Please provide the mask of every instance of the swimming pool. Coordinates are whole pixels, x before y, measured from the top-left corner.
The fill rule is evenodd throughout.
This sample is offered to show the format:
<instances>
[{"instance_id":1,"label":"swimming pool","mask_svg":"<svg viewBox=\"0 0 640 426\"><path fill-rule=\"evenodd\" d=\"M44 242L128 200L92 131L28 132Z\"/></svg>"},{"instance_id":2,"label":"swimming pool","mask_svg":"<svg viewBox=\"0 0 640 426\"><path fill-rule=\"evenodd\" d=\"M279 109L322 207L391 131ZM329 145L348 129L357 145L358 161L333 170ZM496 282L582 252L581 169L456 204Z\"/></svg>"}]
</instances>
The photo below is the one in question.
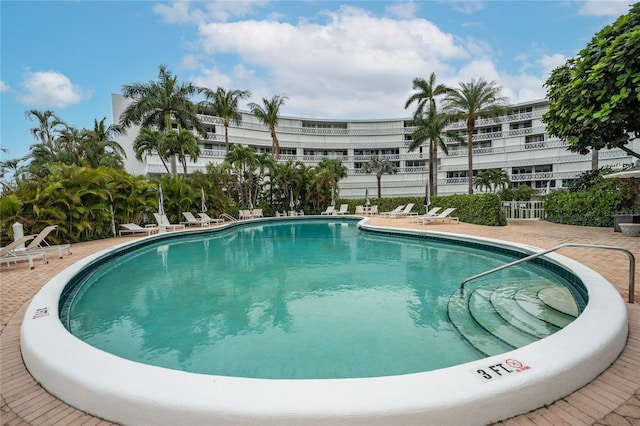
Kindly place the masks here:
<instances>
[{"instance_id":1,"label":"swimming pool","mask_svg":"<svg viewBox=\"0 0 640 426\"><path fill-rule=\"evenodd\" d=\"M27 367L52 393L89 412L124 423L206 423L216 419L224 424L319 424L336 422L378 424L406 424L432 422L444 424L482 424L523 412L559 398L588 382L611 362L623 347L626 334L626 312L618 294L598 274L559 256L548 256L551 265L561 263L584 282L589 294L589 302L581 316L570 325L547 338L513 351L453 367L428 372L368 378L309 380L270 380L193 374L133 363L91 348L65 333L55 334L60 324L42 333L41 324L56 325L56 308L44 313L54 300L58 300L63 288L48 285L42 290L54 298L35 298L24 321L22 343ZM456 241L469 245L493 245L497 251L526 251L531 249L498 242L457 236ZM56 356L58 345L64 346L67 359L66 364ZM423 238L428 234L412 231L401 231L413 239ZM384 233L395 233L399 231L369 227L363 223L361 228ZM65 281L77 275L84 267L74 265ZM428 238L443 241L451 237L429 232ZM159 247L166 236L144 239ZM128 244L117 250L133 250ZM108 255L102 252L94 261Z\"/></svg>"}]
</instances>

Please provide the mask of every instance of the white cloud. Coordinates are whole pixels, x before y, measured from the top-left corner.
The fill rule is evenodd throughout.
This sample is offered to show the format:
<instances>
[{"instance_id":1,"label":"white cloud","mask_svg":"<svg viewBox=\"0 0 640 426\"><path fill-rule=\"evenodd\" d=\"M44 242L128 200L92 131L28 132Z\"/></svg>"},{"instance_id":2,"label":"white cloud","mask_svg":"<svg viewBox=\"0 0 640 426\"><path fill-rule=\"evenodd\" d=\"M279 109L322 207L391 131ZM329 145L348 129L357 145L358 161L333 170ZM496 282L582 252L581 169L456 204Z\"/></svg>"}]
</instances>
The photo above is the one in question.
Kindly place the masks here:
<instances>
[{"instance_id":1,"label":"white cloud","mask_svg":"<svg viewBox=\"0 0 640 426\"><path fill-rule=\"evenodd\" d=\"M537 62L542 68L542 73L548 76L554 68L564 64L568 58L561 54L556 54L552 55L543 55Z\"/></svg>"},{"instance_id":2,"label":"white cloud","mask_svg":"<svg viewBox=\"0 0 640 426\"><path fill-rule=\"evenodd\" d=\"M193 3L189 0L182 0L171 3L159 3L154 6L153 11L162 16L167 23L177 23L204 22L210 20L221 22L225 22L234 17L245 16L251 14L257 6L263 6L269 3L265 0L248 0L238 1L218 0L214 1L210 0L203 3L199 3L192 7ZM201 9L196 6L202 6L205 9Z\"/></svg>"},{"instance_id":3,"label":"white cloud","mask_svg":"<svg viewBox=\"0 0 640 426\"><path fill-rule=\"evenodd\" d=\"M463 13L467 14L471 14L476 12L484 8L484 4L482 1L464 0L454 0L450 2L454 10Z\"/></svg>"},{"instance_id":4,"label":"white cloud","mask_svg":"<svg viewBox=\"0 0 640 426\"><path fill-rule=\"evenodd\" d=\"M10 86L7 84L2 80L0 80L0 93L2 93L6 92L10 90Z\"/></svg>"},{"instance_id":5,"label":"white cloud","mask_svg":"<svg viewBox=\"0 0 640 426\"><path fill-rule=\"evenodd\" d=\"M29 106L40 107L51 107L61 108L78 103L84 99L88 98L92 95L78 86L72 84L68 77L60 73L53 71L38 71L34 72L28 70L21 84L23 91L18 97L21 102Z\"/></svg>"},{"instance_id":6,"label":"white cloud","mask_svg":"<svg viewBox=\"0 0 640 426\"><path fill-rule=\"evenodd\" d=\"M405 19L414 18L415 14L418 9L418 5L412 1L405 1L392 4L385 9L386 13L392 16L399 18Z\"/></svg>"},{"instance_id":7,"label":"white cloud","mask_svg":"<svg viewBox=\"0 0 640 426\"><path fill-rule=\"evenodd\" d=\"M615 17L626 14L631 10L629 5L634 3L627 0L591 0L589 1L577 1L580 7L578 13L582 15L601 16L611 16Z\"/></svg>"}]
</instances>

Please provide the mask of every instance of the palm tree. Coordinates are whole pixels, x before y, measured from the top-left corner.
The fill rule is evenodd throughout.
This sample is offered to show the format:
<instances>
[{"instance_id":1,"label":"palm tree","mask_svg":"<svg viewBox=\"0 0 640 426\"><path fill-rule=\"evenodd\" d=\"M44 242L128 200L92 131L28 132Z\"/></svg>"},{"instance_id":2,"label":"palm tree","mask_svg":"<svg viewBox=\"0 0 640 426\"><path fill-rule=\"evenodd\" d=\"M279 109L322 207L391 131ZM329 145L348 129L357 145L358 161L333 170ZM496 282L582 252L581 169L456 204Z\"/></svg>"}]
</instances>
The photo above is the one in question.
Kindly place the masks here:
<instances>
[{"instance_id":1,"label":"palm tree","mask_svg":"<svg viewBox=\"0 0 640 426\"><path fill-rule=\"evenodd\" d=\"M85 131L87 136L85 145L83 149L83 158L87 161L88 165L94 169L101 165L118 168L122 168L123 164L123 158L126 158L126 153L122 147L114 140L115 136L122 134L123 130L121 126L113 124L108 126L105 126L106 116L100 121L94 119L94 129Z\"/></svg>"},{"instance_id":2,"label":"palm tree","mask_svg":"<svg viewBox=\"0 0 640 426\"><path fill-rule=\"evenodd\" d=\"M157 154L159 157L167 172L170 173L169 167L168 167L166 162L169 158L169 152L166 148L166 142L165 144L166 134L164 131L149 129L151 128L142 128L134 141L133 148L135 153L135 157L138 161L142 161L147 155Z\"/></svg>"},{"instance_id":3,"label":"palm tree","mask_svg":"<svg viewBox=\"0 0 640 426\"><path fill-rule=\"evenodd\" d=\"M494 193L499 189L503 189L508 188L511 182L508 175L506 171L502 169L488 169L479 174L478 175L475 181L475 187L481 190L486 189Z\"/></svg>"},{"instance_id":4,"label":"palm tree","mask_svg":"<svg viewBox=\"0 0 640 426\"><path fill-rule=\"evenodd\" d=\"M120 124L124 127L129 127L134 124L144 127L162 130L172 130L172 119L184 129L196 129L201 136L206 136L205 128L199 120L196 105L191 101L190 97L198 93L198 88L190 83L179 84L177 77L167 70L165 65L159 65L158 81L151 81L147 83L137 83L123 86L122 91L125 98L133 99L133 101L120 116ZM175 154L171 159L171 172L175 176L177 167Z\"/></svg>"},{"instance_id":5,"label":"palm tree","mask_svg":"<svg viewBox=\"0 0 640 426\"><path fill-rule=\"evenodd\" d=\"M231 165L238 179L239 187L238 191L239 195L239 201L242 202L249 199L244 196L250 196L250 188L247 188L247 182L251 182L253 173L257 165L257 154L254 148L241 145L234 145L227 156L225 157L225 161Z\"/></svg>"},{"instance_id":6,"label":"palm tree","mask_svg":"<svg viewBox=\"0 0 640 426\"><path fill-rule=\"evenodd\" d=\"M249 103L248 105L254 115L264 124L268 127L272 138L272 150L274 158L277 162L280 152L279 142L276 133L276 128L278 124L280 107L284 104L287 97L275 94L271 99L262 98L263 106L253 103Z\"/></svg>"},{"instance_id":7,"label":"palm tree","mask_svg":"<svg viewBox=\"0 0 640 426\"><path fill-rule=\"evenodd\" d=\"M325 169L329 171L330 181L331 187L336 197L339 193L337 185L339 180L347 177L347 173L348 171L347 167L343 165L341 161L336 159L323 158L318 164L317 167L319 169Z\"/></svg>"},{"instance_id":8,"label":"palm tree","mask_svg":"<svg viewBox=\"0 0 640 426\"><path fill-rule=\"evenodd\" d=\"M473 79L468 83L461 82L459 88L449 92L444 100L445 105L444 110L453 120L466 120L467 132L468 158L468 193L473 195L473 133L475 129L476 119L495 117L506 113L507 99L506 97L501 96L501 87L495 82L488 82L481 78L478 80Z\"/></svg>"},{"instance_id":9,"label":"palm tree","mask_svg":"<svg viewBox=\"0 0 640 426\"><path fill-rule=\"evenodd\" d=\"M201 90L207 100L200 102L201 107L208 109L212 115L222 118L225 132L226 155L230 150L228 131L230 121L232 121L237 125L241 124L242 117L238 108L238 100L247 98L251 95L250 91L234 90L226 90L219 86L215 92L205 88Z\"/></svg>"},{"instance_id":10,"label":"palm tree","mask_svg":"<svg viewBox=\"0 0 640 426\"><path fill-rule=\"evenodd\" d=\"M447 155L448 151L443 135L445 128L448 123L448 118L446 114L436 112L435 103L430 105L427 111L415 116L411 123L415 128L412 134L412 139L407 150L411 152L423 144L427 141L429 142L429 191L431 196L437 196L437 158L438 146ZM446 135L456 137L456 135Z\"/></svg>"},{"instance_id":11,"label":"palm tree","mask_svg":"<svg viewBox=\"0 0 640 426\"><path fill-rule=\"evenodd\" d=\"M376 155L370 157L369 161L363 164L363 169L366 174L374 173L376 175L377 181L378 198L381 198L381 178L383 174L397 174L397 168L392 162L387 159L383 159Z\"/></svg>"},{"instance_id":12,"label":"palm tree","mask_svg":"<svg viewBox=\"0 0 640 426\"><path fill-rule=\"evenodd\" d=\"M413 116L422 116L425 108L435 107L435 97L441 95L446 95L453 89L441 84L436 85L436 75L432 72L429 78L429 82L421 78L415 78L413 81L413 89L418 91L408 98L405 104L405 110L414 102L417 102L417 107Z\"/></svg>"},{"instance_id":13,"label":"palm tree","mask_svg":"<svg viewBox=\"0 0 640 426\"><path fill-rule=\"evenodd\" d=\"M171 156L177 157L183 167L184 176L187 176L187 157L191 159L195 164L200 154L200 150L197 137L190 131L185 129L178 125L177 131L167 131L165 137L167 143L167 147Z\"/></svg>"},{"instance_id":14,"label":"palm tree","mask_svg":"<svg viewBox=\"0 0 640 426\"><path fill-rule=\"evenodd\" d=\"M33 109L25 113L26 117L31 120L35 118L38 122L38 126L29 130L34 137L34 138L44 144L51 148L55 139L55 133L59 131L58 126L66 126L64 122L51 110L40 111Z\"/></svg>"}]
</instances>

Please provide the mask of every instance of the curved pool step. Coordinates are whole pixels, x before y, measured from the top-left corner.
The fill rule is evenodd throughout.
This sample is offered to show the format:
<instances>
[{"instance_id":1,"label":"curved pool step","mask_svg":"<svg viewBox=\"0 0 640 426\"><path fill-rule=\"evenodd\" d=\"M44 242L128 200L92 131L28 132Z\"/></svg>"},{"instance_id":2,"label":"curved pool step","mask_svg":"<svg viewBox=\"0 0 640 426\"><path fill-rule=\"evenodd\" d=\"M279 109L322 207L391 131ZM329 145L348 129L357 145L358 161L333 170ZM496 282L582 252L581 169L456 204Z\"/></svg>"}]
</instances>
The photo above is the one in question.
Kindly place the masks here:
<instances>
[{"instance_id":1,"label":"curved pool step","mask_svg":"<svg viewBox=\"0 0 640 426\"><path fill-rule=\"evenodd\" d=\"M529 284L525 287L520 283L515 283L511 280L502 281L496 280L479 286L461 297L456 293L451 295L448 307L449 318L461 335L473 346L485 355L496 355L528 344L553 334L576 318L571 313L579 311L570 292L562 286L545 281Z\"/></svg>"},{"instance_id":2,"label":"curved pool step","mask_svg":"<svg viewBox=\"0 0 640 426\"><path fill-rule=\"evenodd\" d=\"M491 302L493 307L496 311L506 322L522 331L539 339L546 337L558 331L560 327L537 316L524 309L517 300L518 294L522 289L520 285L516 284L506 284L494 290L491 294ZM533 305L538 301L537 296L531 296L536 298L526 301ZM545 308L543 304L539 311L544 312Z\"/></svg>"},{"instance_id":3,"label":"curved pool step","mask_svg":"<svg viewBox=\"0 0 640 426\"><path fill-rule=\"evenodd\" d=\"M548 291L553 290L563 291L557 287L537 285L530 287L522 288L515 294L515 300L521 308L530 314L559 328L565 327L575 319L577 315L572 315L562 312L545 302L545 298L540 297L541 294L547 293L546 299L549 300ZM567 296L573 300L570 291L566 290L562 294L558 292L555 293L557 297L562 297L566 304ZM561 303L555 303L556 306ZM577 305L575 310L577 313Z\"/></svg>"}]
</instances>

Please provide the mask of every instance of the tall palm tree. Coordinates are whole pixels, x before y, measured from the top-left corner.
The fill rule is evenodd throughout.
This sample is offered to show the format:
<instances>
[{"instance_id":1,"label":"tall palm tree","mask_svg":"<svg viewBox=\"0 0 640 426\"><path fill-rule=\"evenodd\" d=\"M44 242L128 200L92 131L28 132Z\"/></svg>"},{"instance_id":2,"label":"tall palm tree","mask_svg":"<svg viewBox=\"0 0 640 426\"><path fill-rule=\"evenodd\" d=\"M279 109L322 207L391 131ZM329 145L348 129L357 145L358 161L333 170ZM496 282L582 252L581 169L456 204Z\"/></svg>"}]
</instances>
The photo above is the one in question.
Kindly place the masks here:
<instances>
[{"instance_id":1,"label":"tall palm tree","mask_svg":"<svg viewBox=\"0 0 640 426\"><path fill-rule=\"evenodd\" d=\"M435 97L448 94L452 89L442 84L436 84L436 75L432 71L428 81L421 78L415 78L413 81L413 89L417 91L408 98L405 104L405 110L414 102L417 102L417 107L414 113L414 116L422 116L425 110L435 106Z\"/></svg>"},{"instance_id":2,"label":"tall palm tree","mask_svg":"<svg viewBox=\"0 0 640 426\"><path fill-rule=\"evenodd\" d=\"M481 190L486 189L494 193L499 189L503 189L508 188L511 182L509 178L508 174L505 170L501 169L488 169L479 174L475 182L475 187Z\"/></svg>"},{"instance_id":3,"label":"tall palm tree","mask_svg":"<svg viewBox=\"0 0 640 426\"><path fill-rule=\"evenodd\" d=\"M177 157L183 167L184 175L187 176L187 158L190 158L192 162L196 163L200 154L200 150L197 137L190 131L178 125L177 131L167 131L165 136L168 150L173 157Z\"/></svg>"},{"instance_id":4,"label":"tall palm tree","mask_svg":"<svg viewBox=\"0 0 640 426\"><path fill-rule=\"evenodd\" d=\"M437 196L437 157L438 147L446 154L448 154L448 149L444 140L445 128L448 123L448 118L446 114L437 112L435 103L429 106L428 110L420 115L415 115L411 123L415 128L412 134L412 139L408 147L408 151L411 152L423 144L427 141L429 142L429 191L431 196ZM458 137L454 134L447 134L447 136Z\"/></svg>"},{"instance_id":5,"label":"tall palm tree","mask_svg":"<svg viewBox=\"0 0 640 426\"><path fill-rule=\"evenodd\" d=\"M251 95L250 91L234 90L226 90L219 86L215 92L210 89L205 88L201 90L206 100L199 103L202 107L208 109L212 115L222 118L225 134L226 154L228 154L230 149L229 142L228 130L231 120L237 125L241 124L242 117L238 108L238 100L247 98Z\"/></svg>"},{"instance_id":6,"label":"tall palm tree","mask_svg":"<svg viewBox=\"0 0 640 426\"><path fill-rule=\"evenodd\" d=\"M251 182L253 173L257 166L257 154L254 148L241 145L234 145L227 156L225 157L225 161L231 165L238 179L239 186L238 190L240 203L248 200L247 196L250 196L250 188L247 188L247 183Z\"/></svg>"},{"instance_id":7,"label":"tall palm tree","mask_svg":"<svg viewBox=\"0 0 640 426\"><path fill-rule=\"evenodd\" d=\"M133 99L120 116L120 124L124 127L129 127L134 124L166 131L172 129L172 121L174 120L184 129L196 129L201 136L206 136L205 128L199 120L196 105L191 101L191 97L198 93L199 88L190 83L179 83L177 77L167 70L165 65L160 65L159 69L158 80L145 83L135 83L122 87L123 97ZM175 154L171 159L171 172L175 176L177 167Z\"/></svg>"},{"instance_id":8,"label":"tall palm tree","mask_svg":"<svg viewBox=\"0 0 640 426\"><path fill-rule=\"evenodd\" d=\"M126 158L126 153L120 144L115 141L115 136L122 134L123 130L121 126L116 124L112 124L108 126L105 125L106 117L99 121L95 118L93 130L86 130L87 137L84 149L84 158L90 167L95 168L101 165L119 168L123 167L123 159Z\"/></svg>"},{"instance_id":9,"label":"tall palm tree","mask_svg":"<svg viewBox=\"0 0 640 426\"><path fill-rule=\"evenodd\" d=\"M36 119L39 125L29 130L35 139L51 148L56 137L55 134L62 129L58 128L67 126L53 111L49 110L42 111L31 109L25 113L26 117L31 120Z\"/></svg>"},{"instance_id":10,"label":"tall palm tree","mask_svg":"<svg viewBox=\"0 0 640 426\"><path fill-rule=\"evenodd\" d=\"M473 195L473 133L475 129L476 119L495 117L506 113L507 101L506 97L501 96L501 92L502 88L495 82L488 82L481 78L479 80L473 79L469 83L461 82L459 88L449 92L444 100L444 110L453 120L465 120L467 129L468 161L468 193Z\"/></svg>"},{"instance_id":11,"label":"tall palm tree","mask_svg":"<svg viewBox=\"0 0 640 426\"><path fill-rule=\"evenodd\" d=\"M363 164L363 169L366 174L372 173L376 175L377 180L377 184L378 198L381 198L381 178L383 174L397 174L397 167L390 161L388 159L382 158L376 155L370 157L369 161Z\"/></svg>"},{"instance_id":12,"label":"tall palm tree","mask_svg":"<svg viewBox=\"0 0 640 426\"><path fill-rule=\"evenodd\" d=\"M272 149L274 158L277 162L279 158L280 152L279 142L276 133L276 128L278 124L280 107L284 105L285 100L289 99L285 96L275 94L271 99L262 98L263 106L253 103L249 103L248 105L254 115L264 124L268 127L272 138Z\"/></svg>"}]
</instances>

